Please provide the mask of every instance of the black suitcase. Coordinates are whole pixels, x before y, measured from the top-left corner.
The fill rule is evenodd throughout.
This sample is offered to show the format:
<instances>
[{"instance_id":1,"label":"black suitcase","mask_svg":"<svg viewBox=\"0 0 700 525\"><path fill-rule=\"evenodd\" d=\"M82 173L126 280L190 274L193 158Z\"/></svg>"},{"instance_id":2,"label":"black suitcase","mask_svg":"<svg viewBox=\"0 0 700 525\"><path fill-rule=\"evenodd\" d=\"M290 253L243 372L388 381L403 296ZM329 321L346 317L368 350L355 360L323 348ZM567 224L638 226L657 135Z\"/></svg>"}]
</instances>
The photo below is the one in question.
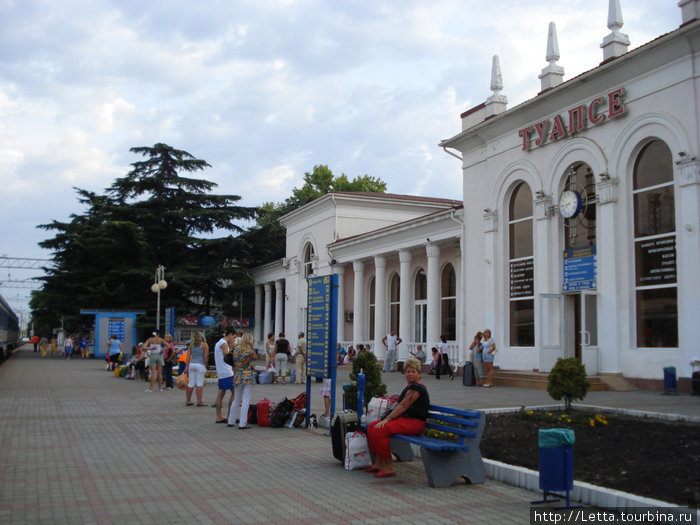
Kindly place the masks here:
<instances>
[{"instance_id":1,"label":"black suitcase","mask_svg":"<svg viewBox=\"0 0 700 525\"><path fill-rule=\"evenodd\" d=\"M473 386L475 383L474 371L473 362L467 361L464 366L463 371L463 386Z\"/></svg>"},{"instance_id":2,"label":"black suitcase","mask_svg":"<svg viewBox=\"0 0 700 525\"><path fill-rule=\"evenodd\" d=\"M348 411L349 412L336 412L331 422L331 433L333 453L334 457L340 461L344 461L345 451L345 437L348 432L353 432L359 429L357 413Z\"/></svg>"},{"instance_id":3,"label":"black suitcase","mask_svg":"<svg viewBox=\"0 0 700 525\"><path fill-rule=\"evenodd\" d=\"M700 371L696 371L692 373L692 393L695 395L700 395Z\"/></svg>"}]
</instances>

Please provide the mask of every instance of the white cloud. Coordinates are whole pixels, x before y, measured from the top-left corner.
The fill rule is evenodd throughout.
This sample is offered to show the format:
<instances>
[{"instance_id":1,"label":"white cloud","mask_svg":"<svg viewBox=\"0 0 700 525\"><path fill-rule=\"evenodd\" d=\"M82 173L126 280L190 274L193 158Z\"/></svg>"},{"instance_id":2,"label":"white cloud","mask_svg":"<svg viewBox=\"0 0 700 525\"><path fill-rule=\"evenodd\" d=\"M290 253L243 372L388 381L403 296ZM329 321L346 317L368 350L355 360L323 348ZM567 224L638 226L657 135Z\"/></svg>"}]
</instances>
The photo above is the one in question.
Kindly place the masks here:
<instances>
[{"instance_id":1,"label":"white cloud","mask_svg":"<svg viewBox=\"0 0 700 525\"><path fill-rule=\"evenodd\" d=\"M50 235L34 227L81 211L72 186L100 192L138 160L128 148L164 142L208 161L213 167L202 175L218 183L222 192L239 194L246 206L285 199L315 164L328 164L335 173L377 176L388 182L388 191L456 198L462 196L460 163L437 148L437 142L460 131L459 114L489 96L491 55L500 55L505 89L511 107L539 92L538 72L545 66L547 26L552 19L557 24L562 64L567 79L595 66L603 59L599 45L606 33L607 0L489 0L379 0L371 2L334 2L326 0L212 0L204 4L183 0L83 0L0 2L0 167L0 182L7 205L0 209L0 222L14 225L3 233L1 251L16 256L40 256L36 243ZM674 2L621 0L626 26L634 47L678 26L681 14Z\"/></svg>"}]
</instances>

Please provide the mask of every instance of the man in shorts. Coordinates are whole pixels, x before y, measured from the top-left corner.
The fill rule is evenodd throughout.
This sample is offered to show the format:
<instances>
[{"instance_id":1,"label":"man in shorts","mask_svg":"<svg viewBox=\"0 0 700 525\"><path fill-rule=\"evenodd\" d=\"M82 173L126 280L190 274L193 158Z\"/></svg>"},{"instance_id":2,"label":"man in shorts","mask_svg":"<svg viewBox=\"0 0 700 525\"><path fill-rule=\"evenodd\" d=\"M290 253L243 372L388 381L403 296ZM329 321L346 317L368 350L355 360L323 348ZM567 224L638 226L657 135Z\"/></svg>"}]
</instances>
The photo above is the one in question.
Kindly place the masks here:
<instances>
[{"instance_id":1,"label":"man in shorts","mask_svg":"<svg viewBox=\"0 0 700 525\"><path fill-rule=\"evenodd\" d=\"M218 341L215 346L214 353L216 369L218 380L218 393L215 404L216 410L216 423L227 423L229 411L234 398L233 373L232 367L224 362L224 356L233 350L233 345L235 338L235 330L231 327L227 327L223 338ZM222 415L222 406L226 391L230 392L226 415Z\"/></svg>"}]
</instances>

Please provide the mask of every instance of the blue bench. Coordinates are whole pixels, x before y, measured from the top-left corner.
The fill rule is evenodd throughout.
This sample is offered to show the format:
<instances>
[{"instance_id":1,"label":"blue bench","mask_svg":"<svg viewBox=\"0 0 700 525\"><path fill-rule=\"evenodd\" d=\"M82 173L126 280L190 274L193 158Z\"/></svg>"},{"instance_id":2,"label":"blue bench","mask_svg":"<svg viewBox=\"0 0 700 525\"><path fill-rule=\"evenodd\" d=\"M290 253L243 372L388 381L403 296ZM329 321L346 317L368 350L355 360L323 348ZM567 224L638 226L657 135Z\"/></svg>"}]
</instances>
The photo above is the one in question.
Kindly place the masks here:
<instances>
[{"instance_id":1,"label":"blue bench","mask_svg":"<svg viewBox=\"0 0 700 525\"><path fill-rule=\"evenodd\" d=\"M459 409L435 405L431 405L426 428L454 434L457 439L453 442L428 437L396 434L390 438L391 450L399 461L410 461L415 457L411 445L420 446L421 455L429 485L437 488L450 486L456 477L462 477L471 484L483 483L487 477L479 448L485 424L485 416L483 412Z\"/></svg>"}]
</instances>

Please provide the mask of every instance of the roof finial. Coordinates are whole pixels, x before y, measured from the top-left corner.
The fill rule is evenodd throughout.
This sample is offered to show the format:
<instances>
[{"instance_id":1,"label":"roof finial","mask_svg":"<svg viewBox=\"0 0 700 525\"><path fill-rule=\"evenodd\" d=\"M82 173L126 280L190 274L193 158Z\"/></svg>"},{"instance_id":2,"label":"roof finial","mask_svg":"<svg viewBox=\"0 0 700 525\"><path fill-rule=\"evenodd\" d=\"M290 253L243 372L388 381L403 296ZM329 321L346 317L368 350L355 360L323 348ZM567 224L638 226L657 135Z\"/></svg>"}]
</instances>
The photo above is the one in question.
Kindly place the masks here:
<instances>
[{"instance_id":1,"label":"roof finial","mask_svg":"<svg viewBox=\"0 0 700 525\"><path fill-rule=\"evenodd\" d=\"M492 96L488 98L485 103L485 111L487 119L503 112L507 109L507 97L500 94L503 87L502 77L500 65L500 61L498 55L494 55L492 61L491 83L490 87L493 92Z\"/></svg>"},{"instance_id":2,"label":"roof finial","mask_svg":"<svg viewBox=\"0 0 700 525\"><path fill-rule=\"evenodd\" d=\"M604 62L625 54L630 43L629 36L619 31L624 25L620 3L620 0L609 0L608 19L607 26L612 32L603 39L601 46L604 52Z\"/></svg>"},{"instance_id":3,"label":"roof finial","mask_svg":"<svg viewBox=\"0 0 700 525\"><path fill-rule=\"evenodd\" d=\"M541 81L541 93L561 84L563 80L564 69L556 64L560 57L556 28L555 22L550 22L548 32L547 50L546 59L549 63L541 72L538 77Z\"/></svg>"}]
</instances>

